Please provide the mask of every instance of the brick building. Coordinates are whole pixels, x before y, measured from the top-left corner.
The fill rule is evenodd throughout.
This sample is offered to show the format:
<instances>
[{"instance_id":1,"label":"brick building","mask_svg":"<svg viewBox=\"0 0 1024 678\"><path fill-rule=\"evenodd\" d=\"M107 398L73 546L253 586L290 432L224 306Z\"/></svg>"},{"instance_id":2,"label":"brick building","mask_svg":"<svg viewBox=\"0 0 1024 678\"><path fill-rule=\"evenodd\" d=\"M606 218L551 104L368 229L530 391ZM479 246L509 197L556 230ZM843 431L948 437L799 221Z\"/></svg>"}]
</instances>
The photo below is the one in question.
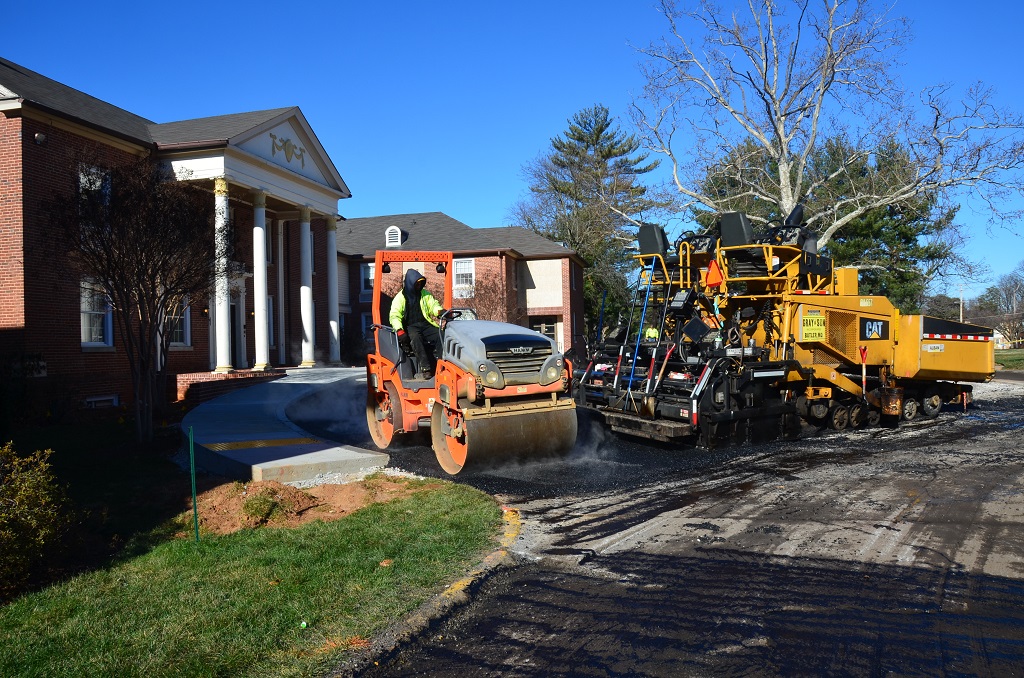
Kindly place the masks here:
<instances>
[{"instance_id":1,"label":"brick building","mask_svg":"<svg viewBox=\"0 0 1024 678\"><path fill-rule=\"evenodd\" d=\"M370 304L374 282L372 278L374 254L379 249L452 251L455 255L453 286L456 307L473 309L479 317L527 326L555 339L562 351L580 343L583 330L583 261L574 252L531 231L517 227L473 228L439 212L348 219L338 225L339 259L339 296L341 317L351 336L367 335L370 322ZM382 290L390 296L396 292L404 271L393 271ZM441 289L435 272L423 270L429 289L436 293Z\"/></svg>"},{"instance_id":2,"label":"brick building","mask_svg":"<svg viewBox=\"0 0 1024 678\"><path fill-rule=\"evenodd\" d=\"M211 219L233 234L238 275L220 280L209 299L195 300L175 322L167 370L183 385L215 378L264 374L276 367L339 362L343 324L357 335L369 323L368 268L376 249L388 246L455 251L456 294L460 304L486 317L533 327L571 348L582 325L582 260L566 248L520 228L473 229L439 212L345 220L338 215L338 202L351 192L297 106L158 124L0 58L0 371L20 366L30 397L45 407L96 407L126 403L132 398L129 366L118 333L118 320L100 291L72 275L47 244L49 224L43 205L55 192L70 194L80 189L84 174L74 159L90 156L108 167L152 154L209 192ZM389 232L398 239L384 242Z\"/></svg>"},{"instance_id":3,"label":"brick building","mask_svg":"<svg viewBox=\"0 0 1024 678\"><path fill-rule=\"evenodd\" d=\"M83 171L71 160L89 155L109 166L155 153L179 173L209 190L211 215L218 229L233 229L237 262L245 273L219 280L211 298L195 301L175 323L176 339L167 362L171 373L211 372L227 374L245 367L263 372L277 365L307 365L339 361L338 289L337 248L338 200L350 197L348 188L298 107L292 107L157 124L0 58L0 353L8 366L31 356L34 366L28 386L33 396L48 403L63 402L72 406L116 404L132 398L129 372L114 315L100 293L74 277L46 244L48 225L43 203L56 192L78 191Z\"/></svg>"}]
</instances>

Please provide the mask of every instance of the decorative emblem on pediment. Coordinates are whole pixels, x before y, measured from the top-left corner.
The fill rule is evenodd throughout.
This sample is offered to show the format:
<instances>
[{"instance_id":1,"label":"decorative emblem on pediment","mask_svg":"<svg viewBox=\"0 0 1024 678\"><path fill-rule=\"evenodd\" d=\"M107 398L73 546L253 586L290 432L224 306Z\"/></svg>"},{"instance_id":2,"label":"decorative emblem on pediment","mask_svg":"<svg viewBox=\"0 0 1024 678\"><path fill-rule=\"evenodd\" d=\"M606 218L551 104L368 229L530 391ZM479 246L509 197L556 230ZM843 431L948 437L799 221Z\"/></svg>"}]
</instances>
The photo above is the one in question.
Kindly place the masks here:
<instances>
[{"instance_id":1,"label":"decorative emblem on pediment","mask_svg":"<svg viewBox=\"0 0 1024 678\"><path fill-rule=\"evenodd\" d=\"M269 133L272 140L272 156L276 156L277 152L282 151L287 162L290 163L294 158L299 160L304 170L304 163L305 149L297 145L290 139L281 139L280 142L275 134Z\"/></svg>"}]
</instances>

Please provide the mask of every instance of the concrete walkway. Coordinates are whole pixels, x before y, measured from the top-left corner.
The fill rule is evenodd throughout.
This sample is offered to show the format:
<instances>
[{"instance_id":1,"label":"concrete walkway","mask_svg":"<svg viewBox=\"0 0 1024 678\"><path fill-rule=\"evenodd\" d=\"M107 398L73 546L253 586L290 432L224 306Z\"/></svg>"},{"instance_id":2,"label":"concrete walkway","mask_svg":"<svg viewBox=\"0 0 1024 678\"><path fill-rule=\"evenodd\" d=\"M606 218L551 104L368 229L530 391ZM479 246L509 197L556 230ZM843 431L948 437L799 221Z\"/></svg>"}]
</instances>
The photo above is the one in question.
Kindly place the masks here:
<instances>
[{"instance_id":1,"label":"concrete walkway","mask_svg":"<svg viewBox=\"0 0 1024 678\"><path fill-rule=\"evenodd\" d=\"M386 466L390 456L315 437L292 422L287 413L308 404L317 407L323 416L354 422L356 414L365 412L365 394L360 402L356 394L366 391L353 382L349 398L337 398L337 381L356 382L365 376L364 368L313 368L288 370L285 378L248 387L201 404L186 415L181 424L187 447L189 430L192 430L197 465L209 472L245 480L276 480L282 482L310 481L318 475L359 473Z\"/></svg>"}]
</instances>

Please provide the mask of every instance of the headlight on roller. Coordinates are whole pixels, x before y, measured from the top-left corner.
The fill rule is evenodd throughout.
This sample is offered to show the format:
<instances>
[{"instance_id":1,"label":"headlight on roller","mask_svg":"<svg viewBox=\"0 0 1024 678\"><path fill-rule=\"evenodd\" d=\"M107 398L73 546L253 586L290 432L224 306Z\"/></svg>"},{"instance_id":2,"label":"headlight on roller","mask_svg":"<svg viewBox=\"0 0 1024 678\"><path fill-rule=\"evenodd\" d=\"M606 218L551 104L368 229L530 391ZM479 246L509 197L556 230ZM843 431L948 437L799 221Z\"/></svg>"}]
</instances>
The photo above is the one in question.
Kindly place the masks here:
<instances>
[{"instance_id":1,"label":"headlight on roller","mask_svg":"<svg viewBox=\"0 0 1024 678\"><path fill-rule=\"evenodd\" d=\"M499 378L498 373L492 370L486 373L485 378L485 382L489 385L493 385L497 383Z\"/></svg>"},{"instance_id":2,"label":"headlight on roller","mask_svg":"<svg viewBox=\"0 0 1024 678\"><path fill-rule=\"evenodd\" d=\"M552 366L547 368L546 373L546 380L553 381L557 379L559 374L559 371L557 367Z\"/></svg>"}]
</instances>

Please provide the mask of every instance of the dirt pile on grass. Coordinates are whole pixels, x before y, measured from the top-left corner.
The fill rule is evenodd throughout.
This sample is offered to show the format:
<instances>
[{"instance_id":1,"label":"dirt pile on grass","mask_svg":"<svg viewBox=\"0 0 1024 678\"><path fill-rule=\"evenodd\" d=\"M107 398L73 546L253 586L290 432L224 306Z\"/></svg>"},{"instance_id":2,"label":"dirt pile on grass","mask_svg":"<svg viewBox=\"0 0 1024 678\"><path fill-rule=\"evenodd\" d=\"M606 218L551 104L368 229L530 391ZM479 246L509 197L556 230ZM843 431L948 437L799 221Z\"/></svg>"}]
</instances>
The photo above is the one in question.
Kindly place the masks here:
<instances>
[{"instance_id":1,"label":"dirt pile on grass","mask_svg":"<svg viewBox=\"0 0 1024 678\"><path fill-rule=\"evenodd\" d=\"M200 529L209 533L226 534L242 529L264 526L291 528L316 520L336 520L370 504L402 498L434 486L439 483L407 479L373 476L363 480L345 484L329 484L300 489L274 481L231 482L223 484L203 492L197 498ZM192 526L191 507L182 521Z\"/></svg>"}]
</instances>

